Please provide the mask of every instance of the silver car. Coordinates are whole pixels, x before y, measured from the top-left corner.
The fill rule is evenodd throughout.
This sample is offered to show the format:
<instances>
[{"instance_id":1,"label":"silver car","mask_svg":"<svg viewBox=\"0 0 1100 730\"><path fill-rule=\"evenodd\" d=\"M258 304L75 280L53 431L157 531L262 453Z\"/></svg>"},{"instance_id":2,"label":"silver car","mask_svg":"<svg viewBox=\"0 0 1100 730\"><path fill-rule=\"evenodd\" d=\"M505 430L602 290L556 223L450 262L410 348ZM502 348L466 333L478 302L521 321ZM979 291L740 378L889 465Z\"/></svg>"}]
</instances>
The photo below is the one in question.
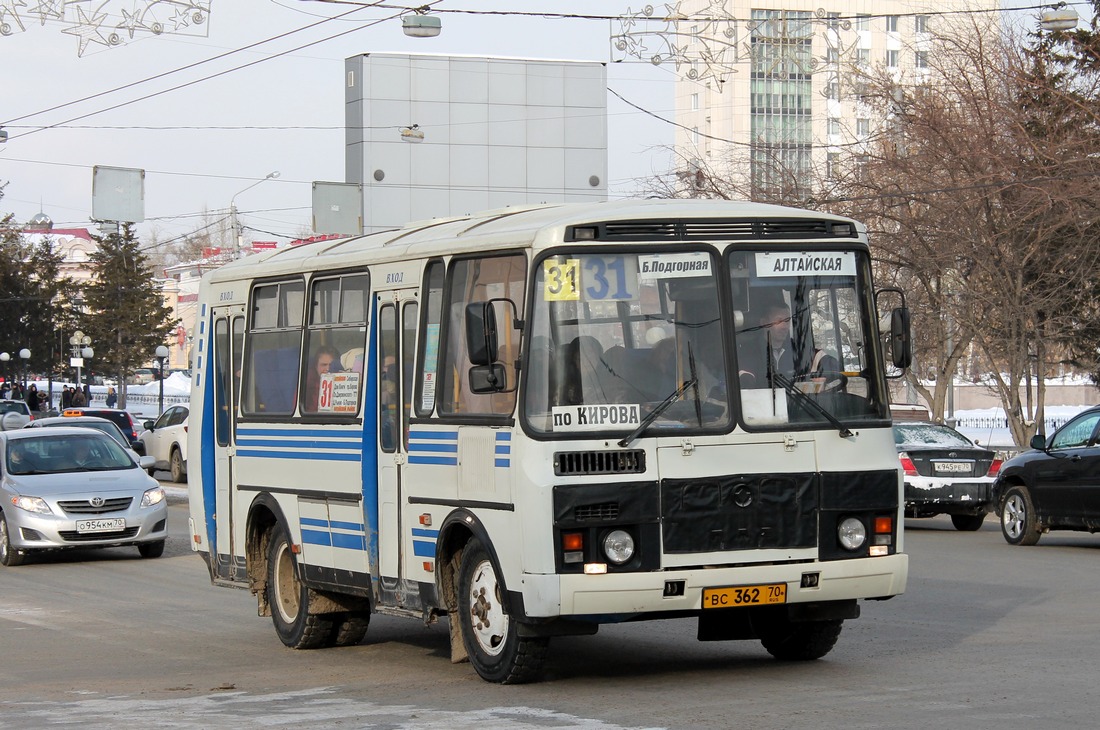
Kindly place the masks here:
<instances>
[{"instance_id":1,"label":"silver car","mask_svg":"<svg viewBox=\"0 0 1100 730\"><path fill-rule=\"evenodd\" d=\"M144 470L153 462L148 456L137 459L113 439L100 432L84 428L59 428L0 431L0 564L13 567L22 563L28 555L38 551L78 548L136 546L143 558L161 557L167 535L167 504L165 492Z\"/></svg>"}]
</instances>

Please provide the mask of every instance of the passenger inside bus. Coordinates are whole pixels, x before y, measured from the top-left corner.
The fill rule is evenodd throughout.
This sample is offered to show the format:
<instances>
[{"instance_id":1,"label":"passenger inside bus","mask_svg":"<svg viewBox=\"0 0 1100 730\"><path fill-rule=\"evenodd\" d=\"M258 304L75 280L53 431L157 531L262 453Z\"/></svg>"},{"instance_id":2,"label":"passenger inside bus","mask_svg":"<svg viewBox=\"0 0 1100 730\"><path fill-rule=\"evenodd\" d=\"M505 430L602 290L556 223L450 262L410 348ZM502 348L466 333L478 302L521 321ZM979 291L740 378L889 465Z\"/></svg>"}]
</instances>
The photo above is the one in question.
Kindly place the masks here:
<instances>
[{"instance_id":1,"label":"passenger inside bus","mask_svg":"<svg viewBox=\"0 0 1100 730\"><path fill-rule=\"evenodd\" d=\"M318 348L310 358L310 364L306 382L305 410L309 412L316 412L319 407L321 375L331 372L337 372L341 371L340 360L340 352L333 347L325 345Z\"/></svg>"}]
</instances>

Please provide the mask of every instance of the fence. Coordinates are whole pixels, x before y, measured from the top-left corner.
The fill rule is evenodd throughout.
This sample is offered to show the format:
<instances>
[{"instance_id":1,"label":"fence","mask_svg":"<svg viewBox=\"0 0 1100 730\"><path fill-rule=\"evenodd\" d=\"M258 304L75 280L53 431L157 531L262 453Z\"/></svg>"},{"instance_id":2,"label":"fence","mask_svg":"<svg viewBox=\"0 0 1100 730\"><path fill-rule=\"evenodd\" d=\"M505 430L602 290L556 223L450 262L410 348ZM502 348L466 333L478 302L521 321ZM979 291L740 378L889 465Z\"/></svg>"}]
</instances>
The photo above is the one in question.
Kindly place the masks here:
<instances>
[{"instance_id":1,"label":"fence","mask_svg":"<svg viewBox=\"0 0 1100 730\"><path fill-rule=\"evenodd\" d=\"M1010 429L1007 417L983 415L984 416L965 416L956 418L956 428L980 430ZM1045 428L1044 433L1050 434L1074 416L1050 416L1044 419Z\"/></svg>"}]
</instances>

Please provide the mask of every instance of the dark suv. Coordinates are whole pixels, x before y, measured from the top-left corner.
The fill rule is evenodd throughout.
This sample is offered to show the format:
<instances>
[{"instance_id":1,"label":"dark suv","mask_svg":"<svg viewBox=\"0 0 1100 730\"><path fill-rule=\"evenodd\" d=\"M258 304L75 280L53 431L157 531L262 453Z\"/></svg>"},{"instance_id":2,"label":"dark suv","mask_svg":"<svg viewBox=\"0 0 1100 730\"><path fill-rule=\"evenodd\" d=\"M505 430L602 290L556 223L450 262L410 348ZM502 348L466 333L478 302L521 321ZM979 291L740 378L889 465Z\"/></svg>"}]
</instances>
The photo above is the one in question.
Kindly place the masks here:
<instances>
[{"instance_id":1,"label":"dark suv","mask_svg":"<svg viewBox=\"0 0 1100 730\"><path fill-rule=\"evenodd\" d=\"M66 417L77 416L93 416L109 420L116 424L127 438L132 442L138 441L138 426L128 411L105 408L68 408L63 411L61 415Z\"/></svg>"}]
</instances>

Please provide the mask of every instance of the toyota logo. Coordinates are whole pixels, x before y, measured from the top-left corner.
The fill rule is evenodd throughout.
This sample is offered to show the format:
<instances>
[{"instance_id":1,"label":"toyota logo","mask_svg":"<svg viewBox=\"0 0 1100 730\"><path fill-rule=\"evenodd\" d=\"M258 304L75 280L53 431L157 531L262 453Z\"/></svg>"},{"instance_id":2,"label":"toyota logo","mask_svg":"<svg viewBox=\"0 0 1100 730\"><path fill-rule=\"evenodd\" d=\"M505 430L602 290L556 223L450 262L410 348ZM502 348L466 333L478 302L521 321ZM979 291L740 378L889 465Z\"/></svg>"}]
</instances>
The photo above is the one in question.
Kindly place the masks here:
<instances>
[{"instance_id":1,"label":"toyota logo","mask_svg":"<svg viewBox=\"0 0 1100 730\"><path fill-rule=\"evenodd\" d=\"M948 457L951 458L957 458L957 453L955 452L949 452Z\"/></svg>"},{"instance_id":2,"label":"toyota logo","mask_svg":"<svg viewBox=\"0 0 1100 730\"><path fill-rule=\"evenodd\" d=\"M98 496L91 498L90 502L93 507L99 507L103 506L105 501L102 497Z\"/></svg>"}]
</instances>

